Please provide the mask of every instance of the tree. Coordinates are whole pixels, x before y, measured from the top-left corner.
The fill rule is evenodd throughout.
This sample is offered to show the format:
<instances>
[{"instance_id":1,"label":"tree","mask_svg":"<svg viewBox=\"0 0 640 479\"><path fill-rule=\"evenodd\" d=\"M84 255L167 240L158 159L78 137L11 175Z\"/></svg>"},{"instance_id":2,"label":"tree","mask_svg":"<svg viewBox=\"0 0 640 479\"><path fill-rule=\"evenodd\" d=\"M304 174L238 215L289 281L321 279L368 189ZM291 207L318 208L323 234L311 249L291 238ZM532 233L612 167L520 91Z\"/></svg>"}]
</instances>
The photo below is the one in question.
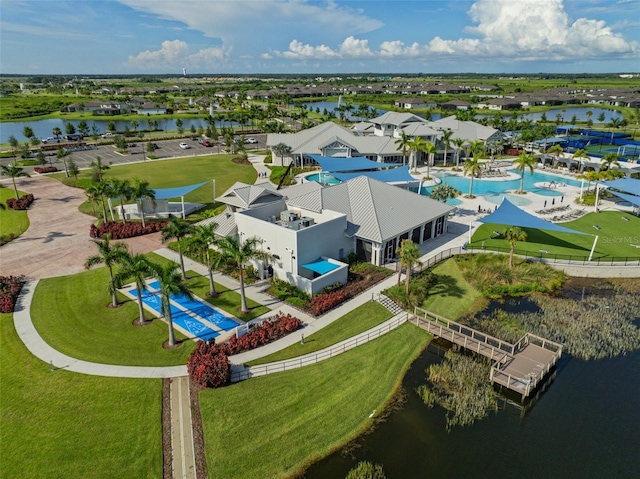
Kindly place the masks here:
<instances>
[{"instance_id":1,"label":"tree","mask_svg":"<svg viewBox=\"0 0 640 479\"><path fill-rule=\"evenodd\" d=\"M459 167L460 153L464 146L466 142L466 140L462 138L456 138L452 140L453 144L456 148L456 169L460 168Z\"/></svg>"},{"instance_id":2,"label":"tree","mask_svg":"<svg viewBox=\"0 0 640 479\"><path fill-rule=\"evenodd\" d=\"M612 165L616 165L616 166L620 167L620 165L618 161L618 155L615 153L608 153L603 157L602 162L602 166L604 166L606 171L610 170L612 167Z\"/></svg>"},{"instance_id":3,"label":"tree","mask_svg":"<svg viewBox=\"0 0 640 479\"><path fill-rule=\"evenodd\" d=\"M399 146L397 150L402 151L403 157L403 165L406 164L406 157L410 150L410 146L413 139L403 131L401 131L401 135L394 143Z\"/></svg>"},{"instance_id":4,"label":"tree","mask_svg":"<svg viewBox=\"0 0 640 479\"><path fill-rule=\"evenodd\" d=\"M102 160L100 156L97 156L95 161L91 162L90 166L92 170L92 180L98 182L102 181L104 176L102 173L110 168L108 165L102 163Z\"/></svg>"},{"instance_id":5,"label":"tree","mask_svg":"<svg viewBox=\"0 0 640 479\"><path fill-rule=\"evenodd\" d=\"M15 137L16 136L11 135L8 140L12 152L12 156L15 157L17 146L18 148L19 142Z\"/></svg>"},{"instance_id":6,"label":"tree","mask_svg":"<svg viewBox=\"0 0 640 479\"><path fill-rule=\"evenodd\" d=\"M283 165L284 160L284 156L289 154L292 152L292 148L290 146L283 143L279 143L272 147L272 152L281 158L281 165Z\"/></svg>"},{"instance_id":7,"label":"tree","mask_svg":"<svg viewBox=\"0 0 640 479\"><path fill-rule=\"evenodd\" d=\"M142 325L146 324L143 301L143 292L146 287L146 278L152 275L154 271L151 267L150 261L142 254L127 254L118 259L121 269L115 277L115 283L119 286L128 280L133 280L136 285L136 293L139 312L139 316L138 323Z\"/></svg>"},{"instance_id":8,"label":"tree","mask_svg":"<svg viewBox=\"0 0 640 479\"><path fill-rule=\"evenodd\" d=\"M413 137L410 141L408 146L411 153L409 163L409 169L417 169L417 161L418 153L424 151L427 142L421 137ZM429 173L427 171L427 177L429 177Z\"/></svg>"},{"instance_id":9,"label":"tree","mask_svg":"<svg viewBox=\"0 0 640 479\"><path fill-rule=\"evenodd\" d=\"M250 237L241 244L237 238L233 237L224 237L219 240L217 245L220 253L220 262L232 262L237 265L240 282L241 304L241 312L248 312L244 286L244 266L246 262L255 259L265 259L267 254L257 249L257 244L260 243L260 239L256 237Z\"/></svg>"},{"instance_id":10,"label":"tree","mask_svg":"<svg viewBox=\"0 0 640 479\"><path fill-rule=\"evenodd\" d=\"M345 478L346 479L386 479L386 476L381 465L371 463L367 461L363 461L358 463L356 467L350 470Z\"/></svg>"},{"instance_id":11,"label":"tree","mask_svg":"<svg viewBox=\"0 0 640 479\"><path fill-rule=\"evenodd\" d=\"M24 126L23 129L23 136L25 136L25 138L30 139L35 136L32 128L28 126Z\"/></svg>"},{"instance_id":12,"label":"tree","mask_svg":"<svg viewBox=\"0 0 640 479\"><path fill-rule=\"evenodd\" d=\"M584 167L584 165L583 160L589 158L588 154L587 154L586 150L582 149L577 149L572 156L573 159L578 159L580 166L579 170L582 171Z\"/></svg>"},{"instance_id":13,"label":"tree","mask_svg":"<svg viewBox=\"0 0 640 479\"><path fill-rule=\"evenodd\" d=\"M169 330L169 338L168 343L171 348L176 345L172 316L170 299L172 295L181 295L186 296L189 300L193 299L193 294L189 287L183 282L180 273L177 271L178 265L172 261L164 264L149 262L153 276L158 280L161 299L161 312L167 321Z\"/></svg>"},{"instance_id":14,"label":"tree","mask_svg":"<svg viewBox=\"0 0 640 479\"><path fill-rule=\"evenodd\" d=\"M58 138L62 133L61 129L59 127L55 127L52 129L52 133L54 137Z\"/></svg>"},{"instance_id":15,"label":"tree","mask_svg":"<svg viewBox=\"0 0 640 479\"><path fill-rule=\"evenodd\" d=\"M509 267L513 269L513 257L516 244L519 241L526 241L527 235L525 231L520 228L516 226L512 226L507 229L504 233L504 238L510 245Z\"/></svg>"},{"instance_id":16,"label":"tree","mask_svg":"<svg viewBox=\"0 0 640 479\"><path fill-rule=\"evenodd\" d=\"M176 239L177 243L180 262L180 267L183 281L187 279L184 265L183 252L183 239L193 232L193 228L186 220L179 218L171 217L165 227L161 230L162 242L164 243L173 239Z\"/></svg>"},{"instance_id":17,"label":"tree","mask_svg":"<svg viewBox=\"0 0 640 479\"><path fill-rule=\"evenodd\" d=\"M137 131L137 129L139 126L139 122L135 120L131 120L130 124L134 131Z\"/></svg>"},{"instance_id":18,"label":"tree","mask_svg":"<svg viewBox=\"0 0 640 479\"><path fill-rule=\"evenodd\" d=\"M598 116L597 118L598 122L602 123L604 122L606 117L604 112L601 112Z\"/></svg>"},{"instance_id":19,"label":"tree","mask_svg":"<svg viewBox=\"0 0 640 479\"><path fill-rule=\"evenodd\" d=\"M141 217L143 228L146 226L145 221L143 205L143 200L146 199L151 201L155 207L155 191L149 188L149 182L134 178L133 181L134 181L131 193L131 197L135 199L137 204L139 213Z\"/></svg>"},{"instance_id":20,"label":"tree","mask_svg":"<svg viewBox=\"0 0 640 479\"><path fill-rule=\"evenodd\" d=\"M421 254L418 245L409 239L404 239L401 243L400 247L398 250L399 266L400 266L398 274L398 286L400 283L400 277L403 266L406 270L405 277L405 293L408 297L410 281L412 266L421 264L420 260Z\"/></svg>"},{"instance_id":21,"label":"tree","mask_svg":"<svg viewBox=\"0 0 640 479\"><path fill-rule=\"evenodd\" d=\"M112 197L118 197L120 205L120 209L119 207L121 218L123 223L126 223L126 217L125 213L124 206L125 201L130 201L132 198L132 194L133 190L130 183L128 179L123 180L117 179L110 180Z\"/></svg>"},{"instance_id":22,"label":"tree","mask_svg":"<svg viewBox=\"0 0 640 479\"><path fill-rule=\"evenodd\" d=\"M117 307L119 303L117 295L117 285L115 281L114 266L121 262L128 253L124 243L111 243L110 238L110 234L106 234L102 239L91 239L98 248L98 255L90 256L85 262L85 267L87 270L96 265L103 264L108 268L110 278L109 289L112 296L112 307Z\"/></svg>"},{"instance_id":23,"label":"tree","mask_svg":"<svg viewBox=\"0 0 640 479\"><path fill-rule=\"evenodd\" d=\"M107 127L108 131L112 132L116 132L116 122L113 120L109 120L107 123Z\"/></svg>"},{"instance_id":24,"label":"tree","mask_svg":"<svg viewBox=\"0 0 640 479\"><path fill-rule=\"evenodd\" d=\"M126 153L128 146L127 140L124 135L116 135L114 139L114 144L119 151L123 153Z\"/></svg>"},{"instance_id":25,"label":"tree","mask_svg":"<svg viewBox=\"0 0 640 479\"><path fill-rule=\"evenodd\" d=\"M19 167L14 163L7 165L0 165L0 168L3 175L11 177L14 189L16 200L20 199L19 198L19 194L16 183L15 178L18 177L30 177L30 175L25 172L23 168Z\"/></svg>"},{"instance_id":26,"label":"tree","mask_svg":"<svg viewBox=\"0 0 640 479\"><path fill-rule=\"evenodd\" d=\"M193 234L188 240L187 249L203 261L207 267L210 287L208 295L211 297L216 295L215 284L213 278L213 251L210 247L218 242L214 231L219 227L217 223L212 222L208 224L194 226Z\"/></svg>"},{"instance_id":27,"label":"tree","mask_svg":"<svg viewBox=\"0 0 640 479\"><path fill-rule=\"evenodd\" d=\"M77 177L79 173L79 169L75 162L74 162L73 158L70 158L68 162L68 166L69 172L75 179L77 182Z\"/></svg>"},{"instance_id":28,"label":"tree","mask_svg":"<svg viewBox=\"0 0 640 479\"><path fill-rule=\"evenodd\" d=\"M470 188L468 196L469 198L473 198L473 186L474 178L478 176L481 170L481 165L480 160L482 154L475 152L471 158L467 158L465 162L464 169L464 174L470 176Z\"/></svg>"},{"instance_id":29,"label":"tree","mask_svg":"<svg viewBox=\"0 0 640 479\"><path fill-rule=\"evenodd\" d=\"M444 151L443 166L446 166L446 162L448 150L449 148L452 144L452 140L451 138L454 132L451 130L444 130L442 133L442 137L440 141L444 147Z\"/></svg>"},{"instance_id":30,"label":"tree","mask_svg":"<svg viewBox=\"0 0 640 479\"><path fill-rule=\"evenodd\" d=\"M76 130L73 124L69 122L66 122L65 125L65 131L67 135L74 134L75 134Z\"/></svg>"},{"instance_id":31,"label":"tree","mask_svg":"<svg viewBox=\"0 0 640 479\"><path fill-rule=\"evenodd\" d=\"M438 201L445 202L450 198L455 198L461 194L461 192L453 187L445 183L441 183L441 184L434 186L431 192L430 197Z\"/></svg>"},{"instance_id":32,"label":"tree","mask_svg":"<svg viewBox=\"0 0 640 479\"><path fill-rule=\"evenodd\" d=\"M107 215L105 201L105 197L109 198L113 196L113 191L111 182L104 180L96 183L91 184L87 189L87 196L91 198L100 198L103 214L103 218L105 222L108 220Z\"/></svg>"},{"instance_id":33,"label":"tree","mask_svg":"<svg viewBox=\"0 0 640 479\"><path fill-rule=\"evenodd\" d=\"M85 120L81 120L78 124L78 129L79 133L83 135L83 137L89 136L89 127L86 121Z\"/></svg>"},{"instance_id":34,"label":"tree","mask_svg":"<svg viewBox=\"0 0 640 479\"><path fill-rule=\"evenodd\" d=\"M555 165L558 161L563 152L563 148L558 144L554 144L556 145L553 145L548 149L546 153L550 154L554 154L556 157Z\"/></svg>"},{"instance_id":35,"label":"tree","mask_svg":"<svg viewBox=\"0 0 640 479\"><path fill-rule=\"evenodd\" d=\"M56 157L58 161L62 160L64 165L65 173L66 177L69 177L69 174L67 162L67 158L70 154L70 152L63 148L58 148L57 150Z\"/></svg>"},{"instance_id":36,"label":"tree","mask_svg":"<svg viewBox=\"0 0 640 479\"><path fill-rule=\"evenodd\" d=\"M424 145L422 150L427 156L427 178L430 178L430 168L434 163L435 154L437 153L437 148L431 141L426 141ZM417 163L415 166L417 167Z\"/></svg>"},{"instance_id":37,"label":"tree","mask_svg":"<svg viewBox=\"0 0 640 479\"><path fill-rule=\"evenodd\" d=\"M45 165L47 161L44 153L40 148L36 154L36 159L39 165L43 166Z\"/></svg>"},{"instance_id":38,"label":"tree","mask_svg":"<svg viewBox=\"0 0 640 479\"><path fill-rule=\"evenodd\" d=\"M181 136L184 132L184 129L182 120L179 118L178 117L175 121L175 124L178 132Z\"/></svg>"},{"instance_id":39,"label":"tree","mask_svg":"<svg viewBox=\"0 0 640 479\"><path fill-rule=\"evenodd\" d=\"M514 165L516 165L516 171L520 172L520 186L519 193L524 193L523 184L524 186L524 177L525 169L529 169L531 174L533 174L534 168L536 161L535 156L531 154L527 154L526 152L522 152L519 157L514 160Z\"/></svg>"}]
</instances>

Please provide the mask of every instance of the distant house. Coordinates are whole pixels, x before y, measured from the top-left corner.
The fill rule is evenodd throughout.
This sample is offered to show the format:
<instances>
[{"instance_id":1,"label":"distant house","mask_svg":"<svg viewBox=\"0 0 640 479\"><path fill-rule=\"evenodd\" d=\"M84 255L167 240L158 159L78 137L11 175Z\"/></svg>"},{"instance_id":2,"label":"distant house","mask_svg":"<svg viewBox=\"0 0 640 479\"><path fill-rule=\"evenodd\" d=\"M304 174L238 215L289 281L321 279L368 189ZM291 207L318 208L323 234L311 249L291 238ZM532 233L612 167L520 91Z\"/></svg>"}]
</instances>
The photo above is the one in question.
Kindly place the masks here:
<instances>
[{"instance_id":1,"label":"distant house","mask_svg":"<svg viewBox=\"0 0 640 479\"><path fill-rule=\"evenodd\" d=\"M520 100L505 98L494 98L477 104L478 108L484 108L495 111L519 109L523 106Z\"/></svg>"},{"instance_id":2,"label":"distant house","mask_svg":"<svg viewBox=\"0 0 640 479\"><path fill-rule=\"evenodd\" d=\"M471 104L468 102L462 100L458 100L456 99L457 100L452 100L448 102L441 104L441 109L446 110L468 110L471 108Z\"/></svg>"},{"instance_id":3,"label":"distant house","mask_svg":"<svg viewBox=\"0 0 640 479\"><path fill-rule=\"evenodd\" d=\"M395 101L395 105L400 108L411 109L415 109L434 108L438 106L437 102L428 99L422 98L406 98Z\"/></svg>"},{"instance_id":4,"label":"distant house","mask_svg":"<svg viewBox=\"0 0 640 479\"><path fill-rule=\"evenodd\" d=\"M138 114L143 115L150 115L167 114L167 109L165 105L148 102L140 106L138 106L136 110Z\"/></svg>"}]
</instances>

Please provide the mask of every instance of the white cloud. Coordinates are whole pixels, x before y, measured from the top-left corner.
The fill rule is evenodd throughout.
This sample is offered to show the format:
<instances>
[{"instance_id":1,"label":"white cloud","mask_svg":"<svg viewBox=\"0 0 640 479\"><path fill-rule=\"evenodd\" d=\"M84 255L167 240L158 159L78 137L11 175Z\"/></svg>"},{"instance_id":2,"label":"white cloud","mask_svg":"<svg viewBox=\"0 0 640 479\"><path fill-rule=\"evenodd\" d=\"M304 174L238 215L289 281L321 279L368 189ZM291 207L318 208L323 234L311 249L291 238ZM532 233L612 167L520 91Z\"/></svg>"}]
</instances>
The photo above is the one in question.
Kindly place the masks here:
<instances>
[{"instance_id":1,"label":"white cloud","mask_svg":"<svg viewBox=\"0 0 640 479\"><path fill-rule=\"evenodd\" d=\"M564 8L563 0L477 0L471 7L468 13L475 25L464 30L474 37L451 40L436 36L426 44L415 43L407 44L399 40L383 41L377 51L370 49L368 41L350 36L336 49L324 44L315 46L294 40L289 44L289 50L283 52L275 51L268 54L271 58L278 57L293 59L355 59L376 57L380 59L425 59L436 58L465 59L470 57L474 59L521 60L578 60L613 55L636 55L640 49L638 42L627 42L622 35L616 33L602 21L578 17L572 24Z\"/></svg>"},{"instance_id":2,"label":"white cloud","mask_svg":"<svg viewBox=\"0 0 640 479\"><path fill-rule=\"evenodd\" d=\"M181 40L164 40L159 50L152 51L148 50L140 52L135 56L129 56L125 66L141 69L181 68L185 67L192 68L206 68L217 65L224 61L227 55L224 49L219 47L213 47L207 48L191 53L188 44Z\"/></svg>"}]
</instances>

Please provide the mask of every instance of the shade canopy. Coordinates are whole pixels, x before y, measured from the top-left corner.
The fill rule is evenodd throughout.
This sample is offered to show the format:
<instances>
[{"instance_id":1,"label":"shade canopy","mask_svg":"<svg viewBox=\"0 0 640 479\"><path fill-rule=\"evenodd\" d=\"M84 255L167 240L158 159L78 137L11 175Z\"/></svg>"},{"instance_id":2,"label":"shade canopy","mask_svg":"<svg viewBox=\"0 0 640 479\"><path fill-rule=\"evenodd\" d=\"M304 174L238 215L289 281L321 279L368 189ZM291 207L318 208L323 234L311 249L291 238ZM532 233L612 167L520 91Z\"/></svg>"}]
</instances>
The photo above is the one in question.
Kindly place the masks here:
<instances>
[{"instance_id":1,"label":"shade canopy","mask_svg":"<svg viewBox=\"0 0 640 479\"><path fill-rule=\"evenodd\" d=\"M340 267L338 264L332 263L327 260L319 258L314 261L306 264L301 265L301 266L317 273L323 275Z\"/></svg>"},{"instance_id":2,"label":"shade canopy","mask_svg":"<svg viewBox=\"0 0 640 479\"><path fill-rule=\"evenodd\" d=\"M373 161L365 157L338 158L334 157L326 157L319 155L309 154L308 156L316 161L321 167L324 172L341 172L367 170L378 169L385 167L389 167L394 168L400 166L396 163L384 163Z\"/></svg>"},{"instance_id":3,"label":"shade canopy","mask_svg":"<svg viewBox=\"0 0 640 479\"><path fill-rule=\"evenodd\" d=\"M640 196L640 180L631 178L623 178L619 179L599 182L600 185L618 190L623 192L632 194L633 195Z\"/></svg>"},{"instance_id":4,"label":"shade canopy","mask_svg":"<svg viewBox=\"0 0 640 479\"><path fill-rule=\"evenodd\" d=\"M610 190L609 192L627 201L633 205L639 207L640 207L640 196L631 195L622 193L616 191L612 191Z\"/></svg>"},{"instance_id":5,"label":"shade canopy","mask_svg":"<svg viewBox=\"0 0 640 479\"><path fill-rule=\"evenodd\" d=\"M155 199L165 199L176 198L184 196L189 193L203 186L210 182L202 182L202 183L179 187L159 189L154 189L155 193Z\"/></svg>"},{"instance_id":6,"label":"shade canopy","mask_svg":"<svg viewBox=\"0 0 640 479\"><path fill-rule=\"evenodd\" d=\"M343 182L360 176L364 176L387 183L402 182L407 182L418 181L409 174L409 165L406 166L383 170L369 171L362 171L351 173L331 173L332 176Z\"/></svg>"},{"instance_id":7,"label":"shade canopy","mask_svg":"<svg viewBox=\"0 0 640 479\"><path fill-rule=\"evenodd\" d=\"M488 223L522 227L543 230L585 235L589 234L571 229L549 222L530 214L519 208L505 198L495 212L477 221L484 223Z\"/></svg>"}]
</instances>

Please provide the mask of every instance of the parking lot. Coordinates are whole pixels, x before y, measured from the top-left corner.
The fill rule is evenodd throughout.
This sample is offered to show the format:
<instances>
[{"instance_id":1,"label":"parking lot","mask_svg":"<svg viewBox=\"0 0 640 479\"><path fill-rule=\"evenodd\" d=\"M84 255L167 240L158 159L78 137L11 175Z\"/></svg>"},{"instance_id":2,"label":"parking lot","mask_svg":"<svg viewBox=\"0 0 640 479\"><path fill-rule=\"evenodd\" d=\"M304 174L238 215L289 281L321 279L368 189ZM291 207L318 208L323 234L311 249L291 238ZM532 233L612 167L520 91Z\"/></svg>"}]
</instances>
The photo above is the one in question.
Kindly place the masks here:
<instances>
[{"instance_id":1,"label":"parking lot","mask_svg":"<svg viewBox=\"0 0 640 479\"><path fill-rule=\"evenodd\" d=\"M74 151L69 155L80 169L87 168L99 155L105 165L114 165L144 161L150 155L160 159L195 156L222 153L224 146L219 143L209 147L202 146L197 140L186 139L160 140L150 140L159 147L152 153L147 153L147 144L149 140L136 141L130 140L126 155L118 153L114 145L108 145L94 146L90 149ZM248 152L266 147L266 134L250 135L259 143L244 145ZM58 162L54 152L47 152L52 156L47 156L47 161L51 160L52 164L62 170L62 162ZM190 149L183 149L179 146L183 142L189 145Z\"/></svg>"}]
</instances>

